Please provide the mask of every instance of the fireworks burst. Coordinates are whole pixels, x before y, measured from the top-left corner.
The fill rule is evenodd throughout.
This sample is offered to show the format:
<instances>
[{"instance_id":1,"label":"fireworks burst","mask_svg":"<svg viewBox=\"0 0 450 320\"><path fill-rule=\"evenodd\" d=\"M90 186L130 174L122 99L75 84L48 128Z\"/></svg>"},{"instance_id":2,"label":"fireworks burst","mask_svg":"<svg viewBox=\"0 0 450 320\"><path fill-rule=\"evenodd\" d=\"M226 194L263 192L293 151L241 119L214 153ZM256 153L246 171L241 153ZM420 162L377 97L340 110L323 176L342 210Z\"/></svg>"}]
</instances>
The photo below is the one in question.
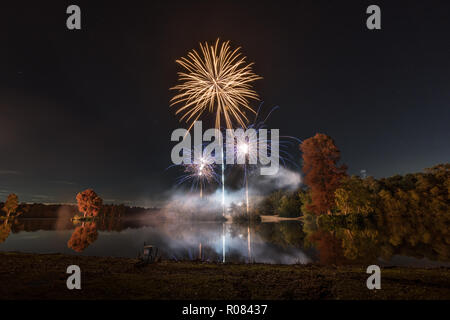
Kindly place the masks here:
<instances>
[{"instance_id":1,"label":"fireworks burst","mask_svg":"<svg viewBox=\"0 0 450 320\"><path fill-rule=\"evenodd\" d=\"M246 64L246 58L239 52L240 48L232 50L228 41L219 45L219 38L214 45L200 44L201 54L194 50L188 53L187 57L175 61L186 70L178 73L180 84L170 89L180 91L171 100L171 106L179 105L176 114L182 114L181 119L190 124L188 131L205 111L216 112L215 127L220 129L222 113L227 128L232 128L233 120L237 122L241 127L246 127L248 120L245 111L255 112L249 104L250 99L259 100L258 94L252 89L252 82L262 78L252 71L252 63Z\"/></svg>"},{"instance_id":2,"label":"fireworks burst","mask_svg":"<svg viewBox=\"0 0 450 320\"><path fill-rule=\"evenodd\" d=\"M180 185L186 182L190 181L192 184L190 189L200 189L200 195L202 198L203 190L207 184L214 182L219 182L219 177L215 170L215 166L213 157L200 156L198 161L196 163L193 156L196 151L186 152L186 149L183 154L184 159L182 164L178 165L183 168L183 173L177 180L177 185ZM197 152L201 152L201 149L197 151Z\"/></svg>"},{"instance_id":3,"label":"fireworks burst","mask_svg":"<svg viewBox=\"0 0 450 320\"><path fill-rule=\"evenodd\" d=\"M261 137L259 131L262 129L267 129L266 123L271 114L280 107L277 106L273 107L268 113L266 117L262 120L258 120L262 106L262 103L261 103L256 114L254 122L248 125L246 129L255 129L256 135L235 145L233 152L236 158L238 158L240 154L246 157L248 164L246 170L255 170L259 168L258 164L251 164L253 163L257 163L257 156L259 151L259 147L261 144L265 145L270 153L272 152L272 148L278 148L280 162L284 166L290 165L298 168L299 166L294 156L288 151L303 141L295 137L291 136L279 136L280 140L277 142L270 139Z\"/></svg>"},{"instance_id":4,"label":"fireworks burst","mask_svg":"<svg viewBox=\"0 0 450 320\"><path fill-rule=\"evenodd\" d=\"M288 149L294 145L302 142L299 139L291 136L281 136L282 140L276 142L266 138L262 138L259 133L259 130L266 128L266 122L272 113L280 107L277 106L271 109L265 119L260 121L258 118L263 103L261 103L256 114L254 122L249 125L247 129L253 129L256 131L256 135L244 141L242 141L235 145L233 151L236 158L240 155L245 157L245 162L243 167L244 171L244 184L245 192L246 210L248 215L249 209L249 201L248 178L259 166L257 163L257 156L260 144L264 144L271 153L273 147L277 147L279 154L279 159L282 165L285 166L289 163L295 167L299 167L298 166L294 159L293 155L289 153Z\"/></svg>"},{"instance_id":5,"label":"fireworks burst","mask_svg":"<svg viewBox=\"0 0 450 320\"><path fill-rule=\"evenodd\" d=\"M211 182L214 180L215 174L214 170L212 166L207 164L202 163L200 164L185 164L184 167L184 172L185 174L181 180L181 183L185 181L190 179L205 183Z\"/></svg>"}]
</instances>

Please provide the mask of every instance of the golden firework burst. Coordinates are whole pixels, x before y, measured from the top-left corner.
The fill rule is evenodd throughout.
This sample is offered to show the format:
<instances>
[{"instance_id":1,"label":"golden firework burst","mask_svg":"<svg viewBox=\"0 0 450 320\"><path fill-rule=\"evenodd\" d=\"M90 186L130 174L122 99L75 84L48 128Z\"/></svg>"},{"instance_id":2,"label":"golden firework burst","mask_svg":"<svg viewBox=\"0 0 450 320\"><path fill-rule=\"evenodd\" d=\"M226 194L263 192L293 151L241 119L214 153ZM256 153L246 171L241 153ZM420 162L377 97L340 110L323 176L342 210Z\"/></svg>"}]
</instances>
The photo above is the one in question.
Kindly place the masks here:
<instances>
[{"instance_id":1,"label":"golden firework burst","mask_svg":"<svg viewBox=\"0 0 450 320\"><path fill-rule=\"evenodd\" d=\"M248 121L245 111L255 112L249 104L250 99L259 100L258 94L252 89L252 82L262 78L254 73L252 69L252 63L247 64L246 57L239 52L240 48L232 50L228 41L220 44L219 38L214 45L210 45L206 42L200 45L201 55L194 49L187 56L175 61L184 68L186 72L178 72L180 84L170 88L179 92L171 100L171 106L179 106L175 114L182 114L180 121L185 121L190 125L188 131L192 128L194 122L198 120L205 111L216 112L215 127L220 129L222 114L227 128L231 128L234 121L245 128Z\"/></svg>"}]
</instances>

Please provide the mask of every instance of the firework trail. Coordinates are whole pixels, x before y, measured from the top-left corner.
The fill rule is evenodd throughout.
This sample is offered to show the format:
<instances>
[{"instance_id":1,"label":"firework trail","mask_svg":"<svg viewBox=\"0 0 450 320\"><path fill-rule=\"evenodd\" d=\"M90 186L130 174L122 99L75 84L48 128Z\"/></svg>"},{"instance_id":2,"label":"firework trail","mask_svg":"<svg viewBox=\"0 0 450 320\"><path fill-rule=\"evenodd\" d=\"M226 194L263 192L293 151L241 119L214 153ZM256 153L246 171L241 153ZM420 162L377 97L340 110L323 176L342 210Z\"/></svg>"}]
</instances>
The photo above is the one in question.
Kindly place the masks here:
<instances>
[{"instance_id":1,"label":"firework trail","mask_svg":"<svg viewBox=\"0 0 450 320\"><path fill-rule=\"evenodd\" d=\"M257 132L254 137L247 140L236 145L234 151L236 158L241 155L245 156L244 169L244 183L247 215L249 211L249 200L248 181L248 177L252 172L258 168L258 165L250 163L257 163L256 159L258 152L258 148L261 144L266 145L270 153L275 142L269 139L260 137L259 130L266 128L266 122L272 113L280 107L277 106L273 107L265 118L259 122L258 117L263 103L261 103L256 114L254 122L246 127L249 129L253 129ZM280 161L283 166L290 164L298 168L298 164L294 160L294 156L287 150L294 144L302 143L300 139L290 136L281 136L277 146L279 150L279 157Z\"/></svg>"}]
</instances>

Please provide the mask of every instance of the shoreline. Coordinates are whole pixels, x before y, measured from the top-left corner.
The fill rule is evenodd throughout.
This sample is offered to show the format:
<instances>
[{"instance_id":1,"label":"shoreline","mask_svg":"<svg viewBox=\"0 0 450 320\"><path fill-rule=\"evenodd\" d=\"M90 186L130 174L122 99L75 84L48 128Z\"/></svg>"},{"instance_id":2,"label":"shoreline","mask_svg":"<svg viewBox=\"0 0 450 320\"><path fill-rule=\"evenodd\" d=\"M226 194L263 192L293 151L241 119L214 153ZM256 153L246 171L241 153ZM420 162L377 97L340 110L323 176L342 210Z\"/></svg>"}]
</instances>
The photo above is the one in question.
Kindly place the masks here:
<instances>
[{"instance_id":1,"label":"shoreline","mask_svg":"<svg viewBox=\"0 0 450 320\"><path fill-rule=\"evenodd\" d=\"M129 258L95 257L58 254L41 254L10 252L0 252L0 283L8 283L8 286L0 286L0 299L96 299L155 299L160 300L199 299L210 300L269 299L273 300L334 299L366 300L373 299L450 299L450 268L434 268L382 267L381 290L368 290L366 286L367 275L365 266L322 266L313 264L303 265L235 264L210 263L198 261L163 261L142 267L137 264L138 260ZM79 265L82 273L82 290L67 290L66 283L68 276L65 271L69 265Z\"/></svg>"},{"instance_id":2,"label":"shoreline","mask_svg":"<svg viewBox=\"0 0 450 320\"><path fill-rule=\"evenodd\" d=\"M261 221L262 222L271 222L290 221L302 221L302 216L293 218L281 217L278 216L280 215L260 215Z\"/></svg>"}]
</instances>

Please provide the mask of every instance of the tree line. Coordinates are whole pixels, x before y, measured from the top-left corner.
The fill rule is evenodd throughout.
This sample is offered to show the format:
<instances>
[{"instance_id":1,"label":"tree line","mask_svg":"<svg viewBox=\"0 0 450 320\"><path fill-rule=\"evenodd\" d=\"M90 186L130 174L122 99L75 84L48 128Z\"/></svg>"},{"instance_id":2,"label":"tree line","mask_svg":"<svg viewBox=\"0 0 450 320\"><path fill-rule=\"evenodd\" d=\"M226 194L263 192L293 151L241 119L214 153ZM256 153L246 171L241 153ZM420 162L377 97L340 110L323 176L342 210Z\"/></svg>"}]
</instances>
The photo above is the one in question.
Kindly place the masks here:
<instances>
[{"instance_id":1,"label":"tree line","mask_svg":"<svg viewBox=\"0 0 450 320\"><path fill-rule=\"evenodd\" d=\"M61 204L23 203L19 203L17 207L16 213L12 214L10 211L10 217L18 217L26 219L31 218L58 218L62 214L71 218L79 214L84 214L84 212L80 212L78 205ZM113 217L117 218L126 217L130 217L149 214L157 210L158 209L152 209L140 207L132 207L121 204L102 204L101 208L96 216L100 218L107 217ZM7 216L3 210L3 215L0 214L0 219L6 219ZM0 207L4 207L4 203L0 202Z\"/></svg>"},{"instance_id":2,"label":"tree line","mask_svg":"<svg viewBox=\"0 0 450 320\"><path fill-rule=\"evenodd\" d=\"M262 200L257 209L261 214L278 214L283 217L296 217L304 215L347 215L356 214L360 215L377 214L448 214L450 203L449 197L450 189L450 163L439 164L422 172L377 179L373 177L364 178L348 175L346 166L340 163L340 152L331 137L319 133L303 142L300 146L303 160L303 170L305 186L293 192L281 190L271 193Z\"/></svg>"}]
</instances>

